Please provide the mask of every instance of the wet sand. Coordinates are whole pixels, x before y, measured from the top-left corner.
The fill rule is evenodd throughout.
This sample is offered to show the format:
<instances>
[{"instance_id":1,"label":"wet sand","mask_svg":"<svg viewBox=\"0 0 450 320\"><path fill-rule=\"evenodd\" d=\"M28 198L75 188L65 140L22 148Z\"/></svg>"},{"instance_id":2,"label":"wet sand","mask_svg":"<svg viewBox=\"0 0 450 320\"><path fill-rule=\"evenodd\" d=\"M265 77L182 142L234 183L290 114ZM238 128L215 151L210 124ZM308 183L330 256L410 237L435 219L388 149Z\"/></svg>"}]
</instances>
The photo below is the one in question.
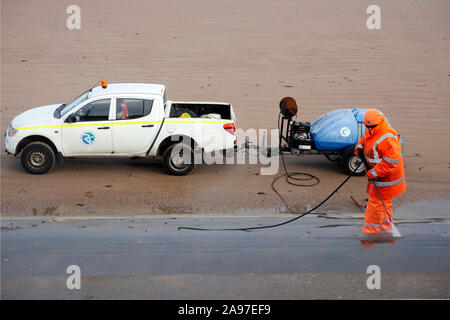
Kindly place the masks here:
<instances>
[{"instance_id":1,"label":"wet sand","mask_svg":"<svg viewBox=\"0 0 450 320\"><path fill-rule=\"evenodd\" d=\"M299 119L309 121L330 110L355 106L380 108L405 140L407 192L393 201L396 207L450 200L450 150L449 146L450 64L448 57L450 46L450 3L446 1L378 1L382 14L382 30L368 30L366 25L368 1L243 1L126 1L78 1L82 17L80 30L66 30L67 3L58 1L1 1L1 131L5 131L12 118L22 111L36 106L69 101L104 77L112 82L148 82L166 84L170 100L225 101L233 104L240 128L277 128L278 102L283 96L293 96L300 106ZM269 186L275 176L261 176L259 165L223 165L201 166L192 174L185 177L166 176L157 162L144 160L67 160L47 175L33 176L23 172L19 160L1 155L1 212L2 216L133 215L176 213L212 213L283 212L282 204ZM320 157L290 157L288 164L290 170L311 172L321 178L321 184L312 188L293 188L280 182L279 189L297 210L304 210L321 200L345 178L337 166ZM365 177L352 179L325 207L325 211L363 213L350 201L350 194L362 202L365 198ZM449 211L444 204L439 211Z\"/></svg>"}]
</instances>

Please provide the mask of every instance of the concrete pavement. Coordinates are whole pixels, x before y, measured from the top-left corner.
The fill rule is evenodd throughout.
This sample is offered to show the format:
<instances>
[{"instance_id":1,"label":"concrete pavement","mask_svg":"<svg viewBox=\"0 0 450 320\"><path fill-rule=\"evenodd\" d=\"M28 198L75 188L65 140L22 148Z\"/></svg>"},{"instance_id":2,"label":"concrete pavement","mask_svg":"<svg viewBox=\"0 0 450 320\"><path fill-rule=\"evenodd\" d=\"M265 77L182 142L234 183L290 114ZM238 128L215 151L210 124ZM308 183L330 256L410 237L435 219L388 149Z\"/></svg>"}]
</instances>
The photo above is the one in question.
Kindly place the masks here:
<instances>
[{"instance_id":1,"label":"concrete pavement","mask_svg":"<svg viewBox=\"0 0 450 320\"><path fill-rule=\"evenodd\" d=\"M70 299L247 299L386 298L450 298L450 227L448 217L421 219L414 217L397 220L397 226L404 236L393 243L378 243L369 248L361 246L360 230L362 222L361 218L348 216L337 217L309 216L282 227L249 232L235 231L202 231L178 230L178 226L221 227L245 227L277 223L293 216L258 216L240 217L200 216L188 217L181 215L166 217L134 218L84 219L63 218L15 219L2 220L2 299L53 299L57 298ZM81 290L68 290L66 286L68 265L78 265L81 270ZM366 269L371 265L378 265L381 271L381 289L369 290L366 283L369 276Z\"/></svg>"}]
</instances>

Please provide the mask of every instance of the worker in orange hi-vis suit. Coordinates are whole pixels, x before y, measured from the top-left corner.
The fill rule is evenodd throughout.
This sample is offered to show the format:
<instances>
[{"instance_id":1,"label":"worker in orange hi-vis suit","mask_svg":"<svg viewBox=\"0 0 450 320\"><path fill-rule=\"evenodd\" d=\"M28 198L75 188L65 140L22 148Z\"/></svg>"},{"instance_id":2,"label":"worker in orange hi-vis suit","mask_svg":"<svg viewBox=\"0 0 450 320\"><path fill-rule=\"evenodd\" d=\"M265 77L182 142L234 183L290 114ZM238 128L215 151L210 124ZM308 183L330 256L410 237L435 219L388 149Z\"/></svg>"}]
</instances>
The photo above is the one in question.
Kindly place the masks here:
<instances>
[{"instance_id":1,"label":"worker in orange hi-vis suit","mask_svg":"<svg viewBox=\"0 0 450 320\"><path fill-rule=\"evenodd\" d=\"M392 224L386 211L387 210L392 218L392 198L401 194L406 190L406 184L404 174L404 169L400 138L399 134L387 123L383 114L376 109L368 109L365 114L364 123L366 127L365 134L355 147L355 154L362 155L362 150L369 167L365 170L369 181L367 185L367 192L369 195L362 232L366 234L392 234ZM374 183L378 189L379 195L376 189ZM386 209L383 205L383 199Z\"/></svg>"}]
</instances>

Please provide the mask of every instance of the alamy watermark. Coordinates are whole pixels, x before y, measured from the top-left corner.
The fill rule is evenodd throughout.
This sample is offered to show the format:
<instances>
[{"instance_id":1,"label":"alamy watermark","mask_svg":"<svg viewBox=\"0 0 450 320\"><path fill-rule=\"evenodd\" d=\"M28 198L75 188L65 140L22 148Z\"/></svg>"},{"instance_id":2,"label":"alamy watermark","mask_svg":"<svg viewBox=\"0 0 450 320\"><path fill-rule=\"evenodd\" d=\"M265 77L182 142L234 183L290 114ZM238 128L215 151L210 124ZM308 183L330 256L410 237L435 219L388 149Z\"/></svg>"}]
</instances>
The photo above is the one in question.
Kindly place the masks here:
<instances>
[{"instance_id":1,"label":"alamy watermark","mask_svg":"<svg viewBox=\"0 0 450 320\"><path fill-rule=\"evenodd\" d=\"M80 29L81 29L81 10L79 6L77 5L69 5L66 10L66 13L70 15L69 16L66 21L66 25L69 30Z\"/></svg>"},{"instance_id":2,"label":"alamy watermark","mask_svg":"<svg viewBox=\"0 0 450 320\"><path fill-rule=\"evenodd\" d=\"M377 289L381 289L381 270L379 266L375 265L370 265L369 267L368 265L366 272L368 274L372 274L368 278L366 282L367 288L370 290Z\"/></svg>"},{"instance_id":3,"label":"alamy watermark","mask_svg":"<svg viewBox=\"0 0 450 320\"><path fill-rule=\"evenodd\" d=\"M206 164L210 165L215 164L259 164L263 166L260 169L261 175L274 175L278 173L279 167L279 133L278 129L256 129L252 128L245 130L241 129L237 129L233 135L225 132L222 128L217 127L205 128L204 126L193 124L194 132L192 135L195 139L181 135L175 135L171 137L172 143L176 143L174 147L171 151L171 156L176 162L186 164ZM204 148L197 148L198 144Z\"/></svg>"},{"instance_id":4,"label":"alamy watermark","mask_svg":"<svg viewBox=\"0 0 450 320\"><path fill-rule=\"evenodd\" d=\"M71 275L67 278L66 283L66 285L67 289L72 290L77 289L75 290L80 290L81 288L81 270L79 266L75 265L69 265L66 270L66 274L67 274Z\"/></svg>"},{"instance_id":5,"label":"alamy watermark","mask_svg":"<svg viewBox=\"0 0 450 320\"><path fill-rule=\"evenodd\" d=\"M371 15L366 19L366 25L369 30L380 29L381 29L381 10L379 6L377 5L371 5L367 8L366 13Z\"/></svg>"}]
</instances>

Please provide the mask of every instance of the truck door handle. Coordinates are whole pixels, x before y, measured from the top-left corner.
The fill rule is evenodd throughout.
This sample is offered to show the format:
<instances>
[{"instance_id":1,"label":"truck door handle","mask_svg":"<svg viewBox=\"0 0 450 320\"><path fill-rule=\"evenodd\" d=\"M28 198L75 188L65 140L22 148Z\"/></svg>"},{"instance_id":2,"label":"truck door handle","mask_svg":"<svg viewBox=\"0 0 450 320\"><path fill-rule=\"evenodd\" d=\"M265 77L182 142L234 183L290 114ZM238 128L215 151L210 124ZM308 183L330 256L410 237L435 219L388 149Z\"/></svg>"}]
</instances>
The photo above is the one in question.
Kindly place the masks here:
<instances>
[{"instance_id":1,"label":"truck door handle","mask_svg":"<svg viewBox=\"0 0 450 320\"><path fill-rule=\"evenodd\" d=\"M99 127L96 129L103 130L110 129L110 127L108 126L104 127Z\"/></svg>"},{"instance_id":2,"label":"truck door handle","mask_svg":"<svg viewBox=\"0 0 450 320\"><path fill-rule=\"evenodd\" d=\"M154 127L154 125L153 124L149 124L147 125L143 125L140 127Z\"/></svg>"}]
</instances>

